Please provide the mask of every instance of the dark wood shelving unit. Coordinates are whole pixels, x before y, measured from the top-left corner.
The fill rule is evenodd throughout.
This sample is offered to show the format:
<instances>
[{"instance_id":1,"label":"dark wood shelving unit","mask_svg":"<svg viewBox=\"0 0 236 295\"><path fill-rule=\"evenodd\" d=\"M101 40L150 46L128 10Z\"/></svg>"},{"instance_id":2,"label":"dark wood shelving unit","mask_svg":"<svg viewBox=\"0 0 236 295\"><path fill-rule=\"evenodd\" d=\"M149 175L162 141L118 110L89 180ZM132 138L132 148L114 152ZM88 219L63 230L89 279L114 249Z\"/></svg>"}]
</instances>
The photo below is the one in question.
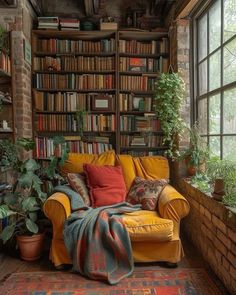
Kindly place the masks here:
<instances>
[{"instance_id":1,"label":"dark wood shelving unit","mask_svg":"<svg viewBox=\"0 0 236 295\"><path fill-rule=\"evenodd\" d=\"M94 135L109 138L109 141L117 153L124 152L140 151L142 154L145 150L150 154L158 153L166 148L159 146L133 146L125 147L121 145L121 136L148 136L159 137L163 134L161 130L146 131L137 131L121 130L121 122L123 116L151 117L155 112L151 110L128 109L126 110L121 109L120 100L121 95L129 95L146 98L153 97L154 93L153 83L147 86L143 86L138 82L136 86L128 87L122 87L121 79L139 79L157 79L161 71L154 69L150 71L149 64L147 70L120 70L120 58L126 58L143 59L148 64L161 62L162 59L168 59L169 55L169 48L165 50L161 47L168 36L168 32L98 31L54 31L34 30L32 33L32 49L33 79L37 76L38 80L34 80L33 93L34 100L33 111L33 122L37 122L34 129L34 136L49 138L57 134L79 137L80 131L60 131L40 130L37 127L39 116L48 121L45 125L49 126L61 116L60 118L68 117L72 121L76 111L71 105L75 102L68 95L72 95L81 102L81 106L84 106L87 102L91 103L89 99L94 99L92 95L99 97L107 95L111 97L113 109L110 106L100 110L86 105L86 120L92 120L85 123L88 125L99 124L110 124L108 120L115 120L112 124L114 130L110 131L83 131L84 139L89 138L88 143ZM86 75L89 80L92 77L99 80L99 85L107 82L107 74L112 76L111 82L114 87L98 88L91 87L93 82L86 84L80 89L76 86L77 76L83 80ZM120 41L136 41L142 50L135 48L136 53L122 52ZM62 88L49 87L43 81L43 75L52 75L52 79L57 80L54 85L60 85L60 79L65 79L66 81ZM71 65L74 61L78 61L82 56L94 63L91 70L77 67L79 65ZM62 70L48 69L44 67L47 56L49 61L60 62L64 61ZM107 58L111 59L111 68L101 65L105 70L97 70L95 64L95 57L97 62L102 62L103 58ZM52 106L48 107L48 103L54 103L54 99L60 99L64 103L62 107L53 108ZM71 78L71 74L75 74L75 81L70 82L76 87L72 87L66 83ZM36 98L42 102L39 110L36 105ZM106 98L102 97L104 106L106 104ZM104 48L104 51L98 51L99 46ZM37 70L34 65L35 58L37 62ZM98 123L98 117L102 118L100 123ZM40 158L45 159L49 157L41 156ZM149 49L143 50L146 45ZM98 79L103 79L106 82L102 82ZM69 64L64 62L69 60ZM85 50L86 45L89 49ZM71 126L74 125L68 121ZM69 107L65 104L69 103ZM68 45L65 49L65 44Z\"/></svg>"}]
</instances>

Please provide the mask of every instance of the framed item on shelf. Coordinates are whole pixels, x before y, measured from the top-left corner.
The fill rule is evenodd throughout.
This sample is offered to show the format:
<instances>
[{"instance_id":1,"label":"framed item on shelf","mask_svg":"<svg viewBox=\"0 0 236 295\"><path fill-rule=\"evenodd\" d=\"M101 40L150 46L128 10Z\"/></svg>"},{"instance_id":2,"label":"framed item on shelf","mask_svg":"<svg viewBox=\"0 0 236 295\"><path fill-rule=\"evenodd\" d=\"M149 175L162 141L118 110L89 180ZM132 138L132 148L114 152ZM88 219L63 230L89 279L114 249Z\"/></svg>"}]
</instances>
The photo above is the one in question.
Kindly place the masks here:
<instances>
[{"instance_id":1,"label":"framed item on shelf","mask_svg":"<svg viewBox=\"0 0 236 295\"><path fill-rule=\"evenodd\" d=\"M92 103L91 110L94 111L112 111L112 97L108 95L94 95L96 96L92 96Z\"/></svg>"},{"instance_id":2,"label":"framed item on shelf","mask_svg":"<svg viewBox=\"0 0 236 295\"><path fill-rule=\"evenodd\" d=\"M129 63L129 70L132 71L141 72L145 72L147 67L147 59L145 58L130 58Z\"/></svg>"}]
</instances>

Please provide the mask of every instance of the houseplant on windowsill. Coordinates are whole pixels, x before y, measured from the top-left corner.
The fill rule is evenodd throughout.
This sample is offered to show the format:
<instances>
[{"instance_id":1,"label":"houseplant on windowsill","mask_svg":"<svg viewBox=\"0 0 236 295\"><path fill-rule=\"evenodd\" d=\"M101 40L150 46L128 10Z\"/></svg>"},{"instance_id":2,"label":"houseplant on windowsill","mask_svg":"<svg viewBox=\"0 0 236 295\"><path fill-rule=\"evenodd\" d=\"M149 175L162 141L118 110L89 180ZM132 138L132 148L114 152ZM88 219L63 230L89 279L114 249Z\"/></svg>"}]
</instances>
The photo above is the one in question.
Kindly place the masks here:
<instances>
[{"instance_id":1,"label":"houseplant on windowsill","mask_svg":"<svg viewBox=\"0 0 236 295\"><path fill-rule=\"evenodd\" d=\"M209 150L206 143L204 141L200 134L198 126L198 125L197 121L191 128L188 128L189 136L189 146L182 151L179 160L184 159L186 164L187 170L189 175L192 176L200 172L204 172L205 168L206 161L209 159Z\"/></svg>"},{"instance_id":2,"label":"houseplant on windowsill","mask_svg":"<svg viewBox=\"0 0 236 295\"><path fill-rule=\"evenodd\" d=\"M185 90L184 83L182 79L178 73L174 73L172 68L170 65L169 73L162 73L160 77L156 83L154 101L154 106L157 117L160 121L161 127L162 132L163 130L163 145L168 146L166 154L170 159L174 160L179 157L179 152L178 143L181 136L183 132L185 125L183 121L180 116L180 110Z\"/></svg>"}]
</instances>

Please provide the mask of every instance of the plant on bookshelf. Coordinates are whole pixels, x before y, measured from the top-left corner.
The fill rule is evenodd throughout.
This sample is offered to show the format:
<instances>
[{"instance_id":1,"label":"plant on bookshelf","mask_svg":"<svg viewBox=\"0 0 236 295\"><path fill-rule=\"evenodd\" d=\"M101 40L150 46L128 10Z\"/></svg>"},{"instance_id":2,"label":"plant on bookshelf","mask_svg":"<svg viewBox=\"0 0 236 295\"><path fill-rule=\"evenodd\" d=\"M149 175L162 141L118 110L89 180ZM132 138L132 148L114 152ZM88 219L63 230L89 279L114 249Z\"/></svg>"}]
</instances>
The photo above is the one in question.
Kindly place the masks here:
<instances>
[{"instance_id":1,"label":"plant on bookshelf","mask_svg":"<svg viewBox=\"0 0 236 295\"><path fill-rule=\"evenodd\" d=\"M172 160L179 158L178 141L184 129L185 125L183 121L180 116L180 109L185 89L183 81L179 74L172 72L166 73L162 73L156 84L154 102L156 114L160 121L162 132L163 130L163 144L169 147L166 153Z\"/></svg>"}]
</instances>

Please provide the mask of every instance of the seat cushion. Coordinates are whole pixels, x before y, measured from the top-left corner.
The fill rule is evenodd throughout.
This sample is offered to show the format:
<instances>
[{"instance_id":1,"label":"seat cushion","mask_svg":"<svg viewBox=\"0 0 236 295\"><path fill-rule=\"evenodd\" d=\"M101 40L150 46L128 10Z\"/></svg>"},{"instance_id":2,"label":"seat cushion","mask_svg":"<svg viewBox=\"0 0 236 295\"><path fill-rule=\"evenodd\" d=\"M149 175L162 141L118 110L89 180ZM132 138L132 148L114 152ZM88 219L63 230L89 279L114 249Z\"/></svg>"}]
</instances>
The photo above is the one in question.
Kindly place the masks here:
<instances>
[{"instance_id":1,"label":"seat cushion","mask_svg":"<svg viewBox=\"0 0 236 295\"><path fill-rule=\"evenodd\" d=\"M141 211L137 211L130 213L126 213L122 215L122 219L127 229L131 239L131 241L157 241L162 242L171 240L173 235L173 228L174 226L172 220L166 219L161 218L156 211L139 210Z\"/></svg>"}]
</instances>

